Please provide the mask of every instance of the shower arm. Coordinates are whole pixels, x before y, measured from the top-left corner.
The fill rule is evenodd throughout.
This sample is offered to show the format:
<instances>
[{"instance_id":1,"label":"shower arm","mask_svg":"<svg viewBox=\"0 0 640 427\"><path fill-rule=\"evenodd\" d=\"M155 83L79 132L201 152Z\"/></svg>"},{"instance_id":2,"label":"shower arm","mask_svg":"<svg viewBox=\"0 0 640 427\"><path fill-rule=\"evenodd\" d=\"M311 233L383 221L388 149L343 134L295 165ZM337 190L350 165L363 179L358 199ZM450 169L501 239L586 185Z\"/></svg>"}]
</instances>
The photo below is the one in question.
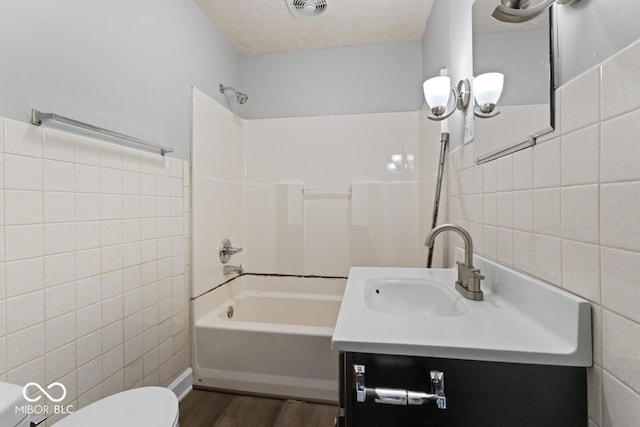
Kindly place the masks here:
<instances>
[{"instance_id":1,"label":"shower arm","mask_svg":"<svg viewBox=\"0 0 640 427\"><path fill-rule=\"evenodd\" d=\"M221 93L223 93L227 90L231 90L233 93L237 95L238 93L238 92L234 87L228 86L224 86L223 84L219 84L219 89Z\"/></svg>"}]
</instances>

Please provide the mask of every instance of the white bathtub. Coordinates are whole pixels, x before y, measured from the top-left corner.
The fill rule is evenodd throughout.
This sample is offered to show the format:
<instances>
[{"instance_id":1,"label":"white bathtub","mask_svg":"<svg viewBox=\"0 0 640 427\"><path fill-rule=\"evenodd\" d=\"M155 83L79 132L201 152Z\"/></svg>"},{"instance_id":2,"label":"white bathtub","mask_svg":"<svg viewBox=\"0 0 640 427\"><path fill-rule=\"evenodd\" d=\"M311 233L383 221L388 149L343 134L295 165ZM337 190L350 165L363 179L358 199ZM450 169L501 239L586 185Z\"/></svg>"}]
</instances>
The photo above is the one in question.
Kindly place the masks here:
<instances>
[{"instance_id":1,"label":"white bathtub","mask_svg":"<svg viewBox=\"0 0 640 427\"><path fill-rule=\"evenodd\" d=\"M345 279L304 278L299 277L244 275L194 300L194 358L195 386L308 400L338 402L338 353L331 349L331 339L346 283ZM229 318L230 306L234 314Z\"/></svg>"}]
</instances>

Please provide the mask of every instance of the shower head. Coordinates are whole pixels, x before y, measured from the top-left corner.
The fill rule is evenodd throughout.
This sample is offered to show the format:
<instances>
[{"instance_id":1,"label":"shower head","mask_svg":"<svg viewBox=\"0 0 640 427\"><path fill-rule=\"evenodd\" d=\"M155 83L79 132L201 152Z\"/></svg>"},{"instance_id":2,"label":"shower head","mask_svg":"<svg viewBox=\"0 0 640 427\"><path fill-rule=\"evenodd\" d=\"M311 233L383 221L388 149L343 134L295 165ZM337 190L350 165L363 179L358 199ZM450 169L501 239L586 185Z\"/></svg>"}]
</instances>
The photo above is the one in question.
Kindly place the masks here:
<instances>
[{"instance_id":1,"label":"shower head","mask_svg":"<svg viewBox=\"0 0 640 427\"><path fill-rule=\"evenodd\" d=\"M230 90L231 91L235 94L237 102L240 104L243 104L247 102L248 98L249 97L245 94L236 90L236 89L230 86L224 86L223 84L219 84L219 88L220 92L224 94L226 90Z\"/></svg>"},{"instance_id":2,"label":"shower head","mask_svg":"<svg viewBox=\"0 0 640 427\"><path fill-rule=\"evenodd\" d=\"M245 94L240 92L237 92L236 95L237 100L239 104L243 104L247 102L248 98L249 97Z\"/></svg>"}]
</instances>

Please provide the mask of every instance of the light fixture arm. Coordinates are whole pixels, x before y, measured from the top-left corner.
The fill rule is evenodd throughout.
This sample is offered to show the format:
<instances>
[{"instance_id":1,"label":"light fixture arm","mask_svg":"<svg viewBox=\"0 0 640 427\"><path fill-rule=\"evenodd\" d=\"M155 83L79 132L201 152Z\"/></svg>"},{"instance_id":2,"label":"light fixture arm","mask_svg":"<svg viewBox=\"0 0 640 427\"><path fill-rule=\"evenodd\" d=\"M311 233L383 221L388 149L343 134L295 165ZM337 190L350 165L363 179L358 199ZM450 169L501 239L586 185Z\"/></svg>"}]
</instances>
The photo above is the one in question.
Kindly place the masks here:
<instances>
[{"instance_id":1,"label":"light fixture arm","mask_svg":"<svg viewBox=\"0 0 640 427\"><path fill-rule=\"evenodd\" d=\"M525 22L538 16L552 5L555 0L543 0L541 3L535 6L522 9L505 6L504 4L499 4L492 14L493 17L501 21L515 23ZM567 4L567 1L563 2Z\"/></svg>"},{"instance_id":2,"label":"light fixture arm","mask_svg":"<svg viewBox=\"0 0 640 427\"><path fill-rule=\"evenodd\" d=\"M435 121L441 121L446 119L452 115L457 110L463 110L467 108L470 100L470 83L468 79L459 80L457 87L452 87L451 91L453 96L451 95L446 109L442 110L442 107L437 107L432 109L433 115L426 116L429 119Z\"/></svg>"}]
</instances>

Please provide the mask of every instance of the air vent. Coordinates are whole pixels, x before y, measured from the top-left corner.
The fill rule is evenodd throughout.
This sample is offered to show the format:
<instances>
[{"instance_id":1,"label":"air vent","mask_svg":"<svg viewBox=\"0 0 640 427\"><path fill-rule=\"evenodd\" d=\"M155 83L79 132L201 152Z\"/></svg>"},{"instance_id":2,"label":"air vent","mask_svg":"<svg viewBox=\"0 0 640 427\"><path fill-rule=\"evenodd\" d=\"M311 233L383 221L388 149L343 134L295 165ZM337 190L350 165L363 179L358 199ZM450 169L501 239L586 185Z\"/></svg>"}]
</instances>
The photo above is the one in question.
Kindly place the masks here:
<instances>
[{"instance_id":1,"label":"air vent","mask_svg":"<svg viewBox=\"0 0 640 427\"><path fill-rule=\"evenodd\" d=\"M329 0L286 0L290 11L293 16L297 18L309 18L327 14L332 11L332 5Z\"/></svg>"}]
</instances>

